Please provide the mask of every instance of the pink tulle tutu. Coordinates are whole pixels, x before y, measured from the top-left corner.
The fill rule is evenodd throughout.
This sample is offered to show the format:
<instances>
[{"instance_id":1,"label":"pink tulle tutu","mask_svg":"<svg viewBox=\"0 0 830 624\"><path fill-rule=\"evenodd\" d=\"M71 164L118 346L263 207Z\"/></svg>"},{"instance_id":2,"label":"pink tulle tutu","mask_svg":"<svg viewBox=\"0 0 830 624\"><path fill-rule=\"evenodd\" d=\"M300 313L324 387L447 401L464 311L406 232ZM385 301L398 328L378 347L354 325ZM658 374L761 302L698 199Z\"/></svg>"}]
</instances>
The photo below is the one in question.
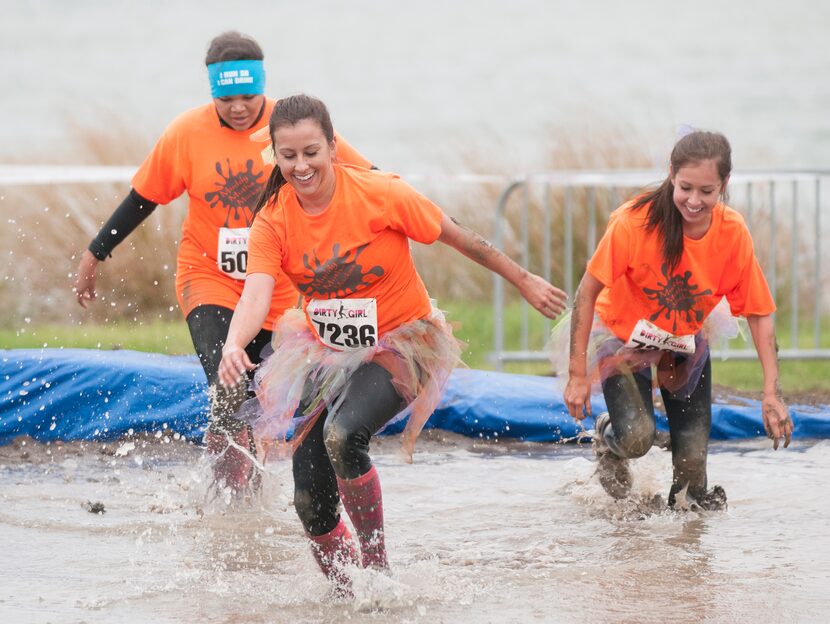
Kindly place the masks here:
<instances>
[{"instance_id":1,"label":"pink tulle tutu","mask_svg":"<svg viewBox=\"0 0 830 624\"><path fill-rule=\"evenodd\" d=\"M700 332L695 335L695 352L687 357L670 351L660 350L643 351L625 347L625 342L612 333L599 318L595 315L589 339L587 359L587 369L595 393L600 391L602 382L613 375L626 374L640 374L651 379L652 367L656 367L657 381L676 398L687 398L696 388L709 353L711 344L725 345L729 340L745 334L741 324L742 320L732 316L726 300L722 299L706 319ZM564 315L552 330L547 349L553 369L563 391L567 382L570 356L570 335L571 313Z\"/></svg>"},{"instance_id":2,"label":"pink tulle tutu","mask_svg":"<svg viewBox=\"0 0 830 624\"><path fill-rule=\"evenodd\" d=\"M264 361L255 374L254 386L257 398L246 403L240 416L252 424L255 437L265 446L285 440L292 428L291 445L296 448L324 410L333 413L339 408L342 391L351 375L364 363L374 362L389 370L396 390L405 401L406 407L391 419L387 425L409 417L402 436L402 447L406 460L410 462L417 437L438 403L451 372L460 363L461 343L453 337L451 328L441 311L434 308L430 317L405 323L381 336L377 345L349 351L335 351L320 343L310 329L302 310L288 310L275 327L272 339L274 353ZM302 413L296 413L301 403L307 406Z\"/></svg>"}]
</instances>

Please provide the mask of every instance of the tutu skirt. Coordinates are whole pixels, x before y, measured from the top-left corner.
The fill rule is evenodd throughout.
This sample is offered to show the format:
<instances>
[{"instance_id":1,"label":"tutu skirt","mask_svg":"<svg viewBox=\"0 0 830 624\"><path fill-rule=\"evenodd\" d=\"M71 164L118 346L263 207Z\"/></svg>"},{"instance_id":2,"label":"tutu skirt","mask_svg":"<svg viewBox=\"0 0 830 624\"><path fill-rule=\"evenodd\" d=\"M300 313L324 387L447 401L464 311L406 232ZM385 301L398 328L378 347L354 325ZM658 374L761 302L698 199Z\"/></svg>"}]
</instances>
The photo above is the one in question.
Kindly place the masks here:
<instances>
[{"instance_id":1,"label":"tutu skirt","mask_svg":"<svg viewBox=\"0 0 830 624\"><path fill-rule=\"evenodd\" d=\"M308 325L304 313L295 309L287 311L275 327L272 339L274 353L263 362L255 374L254 387L257 397L244 405L240 416L252 425L255 438L266 445L285 440L293 429L290 442L293 448L299 445L324 410L331 414L337 411L343 391L351 375L363 364L373 362L385 368L392 375L392 383L406 405L387 425L409 417L402 436L402 448L406 460L410 462L418 435L438 404L451 372L460 363L461 343L453 337L451 328L441 311L434 308L430 317L405 323L381 336L376 345L348 351L335 351L319 342Z\"/></svg>"},{"instance_id":2,"label":"tutu skirt","mask_svg":"<svg viewBox=\"0 0 830 624\"><path fill-rule=\"evenodd\" d=\"M740 335L746 336L739 319L732 316L727 301L723 298L707 317L700 332L695 335L695 350L693 354L686 355L667 350L639 350L626 347L624 341L617 336L595 315L590 335L587 356L587 370L595 392L600 392L602 383L611 376L623 374L639 374L651 380L654 366L660 386L670 392L674 398L687 399L696 388L703 368L710 353L710 345L715 344L721 345ZM570 334L571 316L569 312L553 327L547 349L554 371L563 389L567 382L570 358Z\"/></svg>"}]
</instances>

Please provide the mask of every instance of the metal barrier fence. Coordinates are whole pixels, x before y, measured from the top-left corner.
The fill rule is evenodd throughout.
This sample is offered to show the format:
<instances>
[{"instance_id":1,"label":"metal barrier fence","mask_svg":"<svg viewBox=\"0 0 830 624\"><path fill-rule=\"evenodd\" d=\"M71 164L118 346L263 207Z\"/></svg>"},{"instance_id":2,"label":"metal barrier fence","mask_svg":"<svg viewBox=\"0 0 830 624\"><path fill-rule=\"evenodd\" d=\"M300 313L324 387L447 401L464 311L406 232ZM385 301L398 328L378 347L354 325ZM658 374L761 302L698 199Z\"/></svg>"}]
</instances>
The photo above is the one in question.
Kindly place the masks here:
<instances>
[{"instance_id":1,"label":"metal barrier fence","mask_svg":"<svg viewBox=\"0 0 830 624\"><path fill-rule=\"evenodd\" d=\"M753 235L756 250L778 306L779 358L830 359L830 338L822 338L822 324L830 314L830 287L822 256L822 241L830 236L830 218L822 218L822 188L830 179L830 170L737 171L730 178L728 204L743 214ZM666 171L646 170L584 171L545 172L509 179L502 176L470 175L436 176L404 175L412 183L504 185L495 212L492 237L494 245L509 252L521 265L545 277L573 296L587 260L603 233L608 214L640 189L662 181ZM493 350L489 357L498 370L507 362L535 362L548 360L543 346L553 324L535 313L533 338L529 305L511 293L519 307L520 325L518 336L508 344L505 317L508 305L503 278L493 276ZM0 187L129 181L136 167L92 166L0 165ZM753 348L729 349L730 358L755 359ZM92 234L98 227L88 226Z\"/></svg>"},{"instance_id":2,"label":"metal barrier fence","mask_svg":"<svg viewBox=\"0 0 830 624\"><path fill-rule=\"evenodd\" d=\"M822 317L829 312L824 297L827 276L822 261L822 243L830 232L830 219L822 220L822 184L830 180L830 170L800 170L796 171L742 171L733 173L729 183L729 205L742 213L752 233L756 251L777 304L777 324L782 347L778 357L786 359L830 359L830 346L822 337ZM534 174L514 179L504 187L497 204L493 234L493 245L509 252L522 266L539 274L563 289L573 298L587 260L603 233L608 214L643 187L658 183L665 177L665 171L629 170L625 171L564 171ZM525 301L518 302L521 325L518 338L507 344L505 334L507 305L503 279L494 275L493 284L494 340L490 359L499 371L505 362L532 362L548 360L543 346L553 324L547 319L531 341L529 306ZM753 348L729 348L728 358L753 359L757 356ZM728 355L717 351L716 356Z\"/></svg>"}]
</instances>

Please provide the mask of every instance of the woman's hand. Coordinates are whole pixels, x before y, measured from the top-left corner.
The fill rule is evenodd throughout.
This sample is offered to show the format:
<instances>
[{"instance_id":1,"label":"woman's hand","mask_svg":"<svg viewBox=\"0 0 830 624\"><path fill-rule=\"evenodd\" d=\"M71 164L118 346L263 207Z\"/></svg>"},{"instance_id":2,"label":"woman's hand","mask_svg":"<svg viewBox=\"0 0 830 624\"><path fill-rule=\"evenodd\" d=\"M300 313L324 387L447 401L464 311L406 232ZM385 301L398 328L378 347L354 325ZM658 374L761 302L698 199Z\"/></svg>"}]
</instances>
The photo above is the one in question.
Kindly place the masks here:
<instances>
[{"instance_id":1,"label":"woman's hand","mask_svg":"<svg viewBox=\"0 0 830 624\"><path fill-rule=\"evenodd\" d=\"M552 285L540 276L526 272L517 285L522 296L537 310L545 316L552 319L556 317L565 310L568 297L566 293Z\"/></svg>"},{"instance_id":2,"label":"woman's hand","mask_svg":"<svg viewBox=\"0 0 830 624\"><path fill-rule=\"evenodd\" d=\"M263 326L270 308L275 281L273 276L263 273L247 274L242 294L233 314L223 349L218 373L219 381L224 387L232 388L244 380L246 372L255 368L245 350Z\"/></svg>"},{"instance_id":3,"label":"woman's hand","mask_svg":"<svg viewBox=\"0 0 830 624\"><path fill-rule=\"evenodd\" d=\"M218 374L219 380L222 385L229 388L236 386L244 381L247 371L253 370L255 366L251 361L245 349L236 345L227 344L223 347L222 354L222 358L219 365Z\"/></svg>"},{"instance_id":4,"label":"woman's hand","mask_svg":"<svg viewBox=\"0 0 830 624\"><path fill-rule=\"evenodd\" d=\"M78 303L82 308L86 309L88 303L96 298L95 288L97 276L97 268L99 261L89 250L85 250L82 255L76 274L76 279L73 288Z\"/></svg>"},{"instance_id":5,"label":"woman's hand","mask_svg":"<svg viewBox=\"0 0 830 624\"><path fill-rule=\"evenodd\" d=\"M774 324L770 315L749 315L747 319L759 359L762 367L764 380L764 393L762 401L762 416L766 433L773 441L774 449L778 449L780 439L784 437L784 448L790 444L793 429L793 423L789 416L788 411L782 400L779 385L779 373L777 357L778 346L775 334Z\"/></svg>"},{"instance_id":6,"label":"woman's hand","mask_svg":"<svg viewBox=\"0 0 830 624\"><path fill-rule=\"evenodd\" d=\"M773 447L776 451L779 446L779 439L784 438L784 448L787 448L791 440L793 429L793 423L790 417L787 409L780 397L775 394L765 394L762 403L762 414L765 430L767 434L773 441Z\"/></svg>"},{"instance_id":7,"label":"woman's hand","mask_svg":"<svg viewBox=\"0 0 830 624\"><path fill-rule=\"evenodd\" d=\"M566 405L570 414L575 420L580 421L592 414L590 398L590 389L591 385L587 376L581 375L570 375L568 381L563 397Z\"/></svg>"}]
</instances>

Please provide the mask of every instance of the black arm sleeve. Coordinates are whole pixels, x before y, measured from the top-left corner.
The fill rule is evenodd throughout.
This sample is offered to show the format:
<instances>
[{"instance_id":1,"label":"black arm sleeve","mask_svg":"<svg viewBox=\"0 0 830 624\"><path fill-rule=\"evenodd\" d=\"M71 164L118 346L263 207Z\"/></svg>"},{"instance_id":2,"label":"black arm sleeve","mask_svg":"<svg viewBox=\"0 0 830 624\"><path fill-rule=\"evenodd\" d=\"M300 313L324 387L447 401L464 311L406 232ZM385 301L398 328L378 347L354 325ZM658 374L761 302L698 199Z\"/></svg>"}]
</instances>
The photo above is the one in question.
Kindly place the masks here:
<instances>
[{"instance_id":1,"label":"black arm sleeve","mask_svg":"<svg viewBox=\"0 0 830 624\"><path fill-rule=\"evenodd\" d=\"M99 260L105 260L107 256L111 256L112 250L120 243L142 222L155 210L157 204L143 197L132 188L127 196L110 217L87 248Z\"/></svg>"}]
</instances>

